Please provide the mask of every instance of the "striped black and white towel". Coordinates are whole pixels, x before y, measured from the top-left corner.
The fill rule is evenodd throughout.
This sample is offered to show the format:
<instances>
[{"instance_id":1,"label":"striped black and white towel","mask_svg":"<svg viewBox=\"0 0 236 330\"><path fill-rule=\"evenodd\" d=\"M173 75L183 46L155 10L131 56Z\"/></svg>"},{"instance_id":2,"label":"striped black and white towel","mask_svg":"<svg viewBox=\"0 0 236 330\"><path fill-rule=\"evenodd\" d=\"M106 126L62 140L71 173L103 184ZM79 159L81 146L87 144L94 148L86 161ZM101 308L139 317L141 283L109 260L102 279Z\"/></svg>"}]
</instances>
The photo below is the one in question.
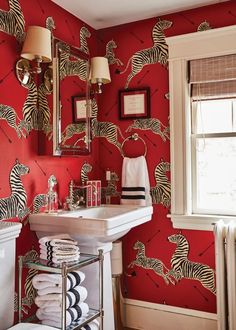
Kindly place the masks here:
<instances>
[{"instance_id":1,"label":"striped black and white towel","mask_svg":"<svg viewBox=\"0 0 236 330\"><path fill-rule=\"evenodd\" d=\"M150 193L150 185L147 166L146 160L144 156L142 156L135 158L130 158L124 157L122 168L122 187L121 204L131 205L148 206L152 204Z\"/></svg>"}]
</instances>

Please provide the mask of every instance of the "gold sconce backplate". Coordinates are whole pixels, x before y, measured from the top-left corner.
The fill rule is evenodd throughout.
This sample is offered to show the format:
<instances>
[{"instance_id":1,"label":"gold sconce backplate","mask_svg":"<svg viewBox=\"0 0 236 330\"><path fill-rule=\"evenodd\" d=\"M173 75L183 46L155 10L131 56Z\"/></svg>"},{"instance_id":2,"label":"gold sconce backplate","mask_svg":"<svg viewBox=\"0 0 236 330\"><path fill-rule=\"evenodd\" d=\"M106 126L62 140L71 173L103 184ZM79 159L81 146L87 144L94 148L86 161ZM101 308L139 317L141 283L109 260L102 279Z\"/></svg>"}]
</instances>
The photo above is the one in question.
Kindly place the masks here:
<instances>
[{"instance_id":1,"label":"gold sconce backplate","mask_svg":"<svg viewBox=\"0 0 236 330\"><path fill-rule=\"evenodd\" d=\"M30 71L31 69L29 61L26 59L22 59L22 58L18 60L16 64L16 74L18 79L21 84L25 85L29 82L30 78Z\"/></svg>"}]
</instances>

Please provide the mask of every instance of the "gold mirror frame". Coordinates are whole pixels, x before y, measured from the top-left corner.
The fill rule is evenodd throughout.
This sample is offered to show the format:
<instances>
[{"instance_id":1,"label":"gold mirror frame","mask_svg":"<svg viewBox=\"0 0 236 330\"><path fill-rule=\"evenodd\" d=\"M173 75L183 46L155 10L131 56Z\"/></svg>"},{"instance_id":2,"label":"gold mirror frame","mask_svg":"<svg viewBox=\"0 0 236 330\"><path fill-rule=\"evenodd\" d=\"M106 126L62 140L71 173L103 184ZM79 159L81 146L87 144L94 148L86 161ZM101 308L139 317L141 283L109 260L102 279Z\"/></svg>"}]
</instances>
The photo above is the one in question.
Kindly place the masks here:
<instances>
[{"instance_id":1,"label":"gold mirror frame","mask_svg":"<svg viewBox=\"0 0 236 330\"><path fill-rule=\"evenodd\" d=\"M70 155L74 156L79 155L85 155L90 153L90 121L89 117L90 111L90 105L91 103L89 99L90 92L89 77L89 69L90 65L88 55L77 48L67 44L59 39L54 38L53 43L53 122L53 155L56 156ZM85 94L86 100L86 117L82 125L84 130L79 133L79 137L72 144L70 137L65 143L63 140L63 131L65 128L63 125L63 117L66 114L71 116L71 123L67 127L72 129L76 127L76 123L73 122L73 110L72 97L81 93L82 87L78 86L78 91L73 93L67 97L67 102L70 106L69 110L63 108L63 104L62 87L67 79L73 79L74 85L79 84L75 82L75 79L79 79L79 83L83 86L83 94ZM78 63L82 64L82 74L81 71L81 67L74 68ZM76 141L80 141L78 146ZM67 61L66 65L63 64Z\"/></svg>"}]
</instances>

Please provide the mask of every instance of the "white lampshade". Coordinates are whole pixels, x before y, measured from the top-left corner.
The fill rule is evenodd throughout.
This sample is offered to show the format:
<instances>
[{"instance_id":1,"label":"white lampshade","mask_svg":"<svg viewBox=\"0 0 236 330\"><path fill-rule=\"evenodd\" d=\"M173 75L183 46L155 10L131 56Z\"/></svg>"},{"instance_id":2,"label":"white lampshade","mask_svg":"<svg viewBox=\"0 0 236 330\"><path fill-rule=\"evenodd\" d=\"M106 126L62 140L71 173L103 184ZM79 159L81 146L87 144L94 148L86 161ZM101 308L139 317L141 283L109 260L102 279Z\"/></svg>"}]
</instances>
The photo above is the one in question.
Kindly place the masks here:
<instances>
[{"instance_id":1,"label":"white lampshade","mask_svg":"<svg viewBox=\"0 0 236 330\"><path fill-rule=\"evenodd\" d=\"M91 58L90 76L89 78L92 84L93 83L98 83L98 82L103 84L110 83L111 81L109 67L107 58L103 57L95 57Z\"/></svg>"},{"instance_id":2,"label":"white lampshade","mask_svg":"<svg viewBox=\"0 0 236 330\"><path fill-rule=\"evenodd\" d=\"M50 30L39 26L29 26L27 32L23 47L21 54L21 58L22 57L29 60L39 59L43 62L51 62L52 58L51 53L51 34Z\"/></svg>"}]
</instances>

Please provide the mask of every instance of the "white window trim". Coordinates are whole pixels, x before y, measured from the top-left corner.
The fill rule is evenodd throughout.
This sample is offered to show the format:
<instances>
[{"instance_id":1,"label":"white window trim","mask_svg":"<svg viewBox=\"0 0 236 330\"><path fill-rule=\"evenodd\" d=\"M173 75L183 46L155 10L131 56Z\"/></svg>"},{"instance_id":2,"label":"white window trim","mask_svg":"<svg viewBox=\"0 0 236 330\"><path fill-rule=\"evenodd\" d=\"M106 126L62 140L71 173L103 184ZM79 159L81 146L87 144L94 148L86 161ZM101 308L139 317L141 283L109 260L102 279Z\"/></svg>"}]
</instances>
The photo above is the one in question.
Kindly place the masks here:
<instances>
[{"instance_id":1,"label":"white window trim","mask_svg":"<svg viewBox=\"0 0 236 330\"><path fill-rule=\"evenodd\" d=\"M213 230L213 224L220 219L236 219L233 217L198 215L192 214L191 189L191 150L188 137L190 133L189 120L190 113L189 90L187 79L187 64L188 60L225 55L236 53L236 25L227 27L192 33L166 38L166 41L169 47L169 82L170 104L170 128L171 148L170 152L171 160L171 214L167 217L170 217L174 228L204 230Z\"/></svg>"}]
</instances>

